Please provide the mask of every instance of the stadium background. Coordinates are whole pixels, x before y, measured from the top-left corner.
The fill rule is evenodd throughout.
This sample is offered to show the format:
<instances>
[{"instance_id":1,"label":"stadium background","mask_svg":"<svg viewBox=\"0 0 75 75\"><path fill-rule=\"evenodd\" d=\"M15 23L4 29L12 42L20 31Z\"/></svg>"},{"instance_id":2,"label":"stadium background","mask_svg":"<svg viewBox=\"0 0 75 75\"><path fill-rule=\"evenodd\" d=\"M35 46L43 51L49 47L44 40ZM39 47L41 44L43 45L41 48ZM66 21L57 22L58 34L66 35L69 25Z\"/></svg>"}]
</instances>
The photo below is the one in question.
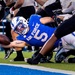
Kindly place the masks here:
<instances>
[{"instance_id":1,"label":"stadium background","mask_svg":"<svg viewBox=\"0 0 75 75\"><path fill-rule=\"evenodd\" d=\"M7 66L7 65L4 66L4 65L0 65L0 69L2 70L0 71L0 75L8 75L8 71L10 74L9 75L15 74L14 75L24 75L25 72L24 71L25 70L24 68L20 67L18 69L17 67L13 67L13 66L10 67L10 66ZM38 66L44 66L44 67L48 67L48 68L56 68L57 69L69 70L69 71L72 71L75 72L75 64L61 63L61 64L57 64L57 63L45 63L45 64L39 64ZM0 47L1 52L0 53L1 56L0 56L0 63L7 63L7 64L11 63L11 64L28 64L24 62L9 62L10 59L13 59L15 55L15 53L13 55L11 55L11 57L9 59L5 60L3 58L4 56L3 48ZM56 74L52 72L52 73L50 73L48 72L48 73L47 72L42 72L41 70L40 72L39 71L37 72L37 71L33 72L31 70L32 74L29 73L28 75L32 75L32 74L36 75L37 74L37 75L67 75L67 74L56 73ZM0 23L0 34L7 34L5 33L5 29L6 28L3 22L2 24ZM33 53L29 53L29 52L23 52L24 55L25 57L30 57ZM28 70L26 68L27 72L26 73L28 73L28 71L31 71L28 69ZM13 72L15 70L17 71L16 73ZM54 61L54 59L51 60ZM17 74L18 71L19 73ZM41 71L42 73L40 74ZM4 69L6 69L6 71ZM9 71L8 69L10 69ZM75 0L72 1L75 1ZM4 74L1 73L4 73ZM72 75L70 74L70 75ZM39 73L38 73L39 72ZM74 75L75 75L75 74Z\"/></svg>"}]
</instances>

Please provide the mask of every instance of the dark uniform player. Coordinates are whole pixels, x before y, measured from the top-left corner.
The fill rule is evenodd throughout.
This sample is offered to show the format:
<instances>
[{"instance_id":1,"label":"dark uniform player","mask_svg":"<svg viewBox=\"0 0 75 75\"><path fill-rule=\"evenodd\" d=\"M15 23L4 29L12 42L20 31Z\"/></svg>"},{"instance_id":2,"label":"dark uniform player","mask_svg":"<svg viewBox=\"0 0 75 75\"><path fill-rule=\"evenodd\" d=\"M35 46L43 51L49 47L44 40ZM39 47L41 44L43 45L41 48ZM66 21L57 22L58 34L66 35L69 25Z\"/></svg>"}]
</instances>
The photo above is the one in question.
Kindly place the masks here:
<instances>
[{"instance_id":1,"label":"dark uniform player","mask_svg":"<svg viewBox=\"0 0 75 75\"><path fill-rule=\"evenodd\" d=\"M56 30L53 34L52 36L46 43L42 48L38 55L37 55L35 59L28 59L27 63L28 62L30 64L38 64L39 61L41 57L43 57L44 54L50 50L51 50L51 49L56 41L58 39L74 31L75 31L75 15L74 15L69 19L64 21ZM62 34L61 35L61 33L62 33Z\"/></svg>"}]
</instances>

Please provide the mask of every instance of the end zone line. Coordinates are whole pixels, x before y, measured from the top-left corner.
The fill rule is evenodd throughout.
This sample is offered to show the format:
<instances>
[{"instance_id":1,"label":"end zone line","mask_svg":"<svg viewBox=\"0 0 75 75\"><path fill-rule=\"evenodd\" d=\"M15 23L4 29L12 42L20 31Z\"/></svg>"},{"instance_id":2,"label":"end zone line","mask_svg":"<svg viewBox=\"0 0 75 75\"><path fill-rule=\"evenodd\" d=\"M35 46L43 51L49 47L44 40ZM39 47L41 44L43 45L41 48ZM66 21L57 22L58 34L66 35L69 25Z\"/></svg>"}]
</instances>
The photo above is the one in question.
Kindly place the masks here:
<instances>
[{"instance_id":1,"label":"end zone line","mask_svg":"<svg viewBox=\"0 0 75 75\"><path fill-rule=\"evenodd\" d=\"M48 68L40 66L34 65L28 65L24 64L26 65L22 64L6 64L0 63L0 65L1 65L14 66L19 67L32 69L44 71L50 72L63 73L64 74L75 75L75 72L73 71L62 70L58 69Z\"/></svg>"}]
</instances>

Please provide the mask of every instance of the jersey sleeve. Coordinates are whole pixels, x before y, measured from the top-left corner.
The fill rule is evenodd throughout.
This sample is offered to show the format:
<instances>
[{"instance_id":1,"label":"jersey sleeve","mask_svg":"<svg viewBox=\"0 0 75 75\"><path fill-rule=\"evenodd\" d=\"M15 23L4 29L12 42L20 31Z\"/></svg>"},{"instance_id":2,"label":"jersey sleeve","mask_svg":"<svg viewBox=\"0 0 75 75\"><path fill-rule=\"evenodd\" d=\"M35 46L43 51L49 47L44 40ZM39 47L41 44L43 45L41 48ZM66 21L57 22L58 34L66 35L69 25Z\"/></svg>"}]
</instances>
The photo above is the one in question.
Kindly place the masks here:
<instances>
[{"instance_id":1,"label":"jersey sleeve","mask_svg":"<svg viewBox=\"0 0 75 75\"><path fill-rule=\"evenodd\" d=\"M41 16L36 14L32 15L31 16L29 19L29 25L30 25L34 22L40 21L39 18L40 20Z\"/></svg>"},{"instance_id":2,"label":"jersey sleeve","mask_svg":"<svg viewBox=\"0 0 75 75\"><path fill-rule=\"evenodd\" d=\"M21 40L24 41L24 37L20 35L18 37L17 35L17 40Z\"/></svg>"}]
</instances>

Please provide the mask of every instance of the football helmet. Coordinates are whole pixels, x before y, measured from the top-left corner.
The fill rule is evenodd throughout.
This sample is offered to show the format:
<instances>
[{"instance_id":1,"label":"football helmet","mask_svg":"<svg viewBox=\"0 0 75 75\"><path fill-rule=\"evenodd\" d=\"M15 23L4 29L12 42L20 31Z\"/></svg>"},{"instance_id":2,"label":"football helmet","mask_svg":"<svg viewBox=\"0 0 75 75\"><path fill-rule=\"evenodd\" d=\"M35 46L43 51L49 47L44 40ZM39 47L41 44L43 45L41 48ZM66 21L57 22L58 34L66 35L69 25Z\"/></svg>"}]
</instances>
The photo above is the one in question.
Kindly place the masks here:
<instances>
[{"instance_id":1,"label":"football helmet","mask_svg":"<svg viewBox=\"0 0 75 75\"><path fill-rule=\"evenodd\" d=\"M11 22L11 26L12 30L19 34L23 34L23 35L27 33L28 31L28 22L25 18L21 17L14 17Z\"/></svg>"}]
</instances>

